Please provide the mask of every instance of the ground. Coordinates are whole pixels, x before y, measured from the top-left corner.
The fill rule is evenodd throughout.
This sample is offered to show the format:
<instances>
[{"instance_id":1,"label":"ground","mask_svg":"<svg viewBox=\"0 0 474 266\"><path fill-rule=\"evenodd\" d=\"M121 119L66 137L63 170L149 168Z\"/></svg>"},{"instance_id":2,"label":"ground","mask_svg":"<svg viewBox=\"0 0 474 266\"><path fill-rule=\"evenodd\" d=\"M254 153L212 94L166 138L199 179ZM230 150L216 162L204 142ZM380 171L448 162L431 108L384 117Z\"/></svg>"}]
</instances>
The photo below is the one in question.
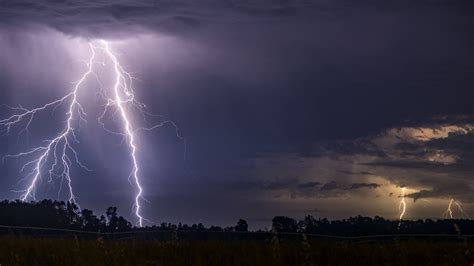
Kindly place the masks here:
<instances>
[{"instance_id":1,"label":"ground","mask_svg":"<svg viewBox=\"0 0 474 266\"><path fill-rule=\"evenodd\" d=\"M337 265L474 265L474 243L458 241L408 240L370 241L364 242L323 240L282 242L276 241L265 242L239 241L178 241L170 242L143 240L106 240L100 239L90 240L68 239L38 239L11 237L1 237L0 242L0 265L7 265L159 265Z\"/></svg>"}]
</instances>

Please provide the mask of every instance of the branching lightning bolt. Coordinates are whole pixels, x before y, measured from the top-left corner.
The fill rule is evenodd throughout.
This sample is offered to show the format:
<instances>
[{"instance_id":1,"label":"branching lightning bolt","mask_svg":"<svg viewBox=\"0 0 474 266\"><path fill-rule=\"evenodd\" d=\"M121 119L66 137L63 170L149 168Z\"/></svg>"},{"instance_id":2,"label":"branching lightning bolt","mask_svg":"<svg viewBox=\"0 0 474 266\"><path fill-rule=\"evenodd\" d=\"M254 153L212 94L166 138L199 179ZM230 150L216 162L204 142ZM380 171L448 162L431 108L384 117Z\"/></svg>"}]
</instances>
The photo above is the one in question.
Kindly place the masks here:
<instances>
[{"instance_id":1,"label":"branching lightning bolt","mask_svg":"<svg viewBox=\"0 0 474 266\"><path fill-rule=\"evenodd\" d=\"M80 121L85 121L86 115L82 106L78 101L78 94L82 84L92 72L93 62L96 53L91 45L91 56L87 64L88 69L79 80L76 84L72 92L61 98L37 108L31 109L26 109L22 107L11 109L21 111L21 113L13 115L5 119L0 120L0 124L6 133L10 132L11 128L25 120L27 121L22 131L27 130L38 112L43 111L51 107L57 108L60 105L70 99L69 107L66 114L67 118L65 129L54 138L50 140L45 140L45 145L34 148L28 151L12 155L4 156L16 158L32 155L38 155L36 158L23 165L20 172L23 172L28 166L33 165L33 170L26 177L32 177L29 185L20 197L23 202L30 198L35 199L35 190L38 179L41 177L43 167L47 162L48 158L52 156L54 160L48 171L51 181L54 175L64 178L67 182L69 191L69 201L77 204L76 199L73 192L72 181L70 173L70 168L72 164L71 155L76 163L80 166L87 169L79 160L76 151L73 147L71 141L79 143L76 137L73 123L76 116ZM56 174L57 169L62 169L61 174Z\"/></svg>"},{"instance_id":2,"label":"branching lightning bolt","mask_svg":"<svg viewBox=\"0 0 474 266\"><path fill-rule=\"evenodd\" d=\"M168 123L175 128L176 136L183 141L186 150L186 144L185 139L179 135L179 129L174 121L168 120L149 127L140 127L133 129L128 106L134 107L146 119L146 115L152 115L145 111L146 106L136 100L132 84L133 78L131 74L125 71L118 59L106 41L100 41L99 47L89 42L90 54L87 64L87 71L83 74L70 93L61 98L36 108L28 109L21 107L9 107L15 114L7 118L0 120L0 131L9 134L13 127L24 125L20 132L27 131L34 119L37 113L51 108L56 109L62 104L69 103L66 115L66 124L64 128L57 136L52 139L43 141L45 144L20 153L6 156L4 158L16 158L34 156L32 160L26 162L21 168L20 173L24 172L28 167L33 169L24 178L31 178L27 187L20 196L20 200L36 199L35 191L39 180L42 176L47 164L47 171L50 181L55 177L61 178L61 185L63 180L67 181L70 202L78 204L74 194L70 169L74 163L83 168L89 170L86 166L79 161L78 153L72 144L79 144L75 131L80 128L81 122L86 122L86 114L83 107L79 101L78 94L87 78L91 75L95 77L101 87L99 94L106 102L103 113L97 120L107 132L123 136L128 144L132 166L128 180L132 179L137 189L134 202L135 214L138 220L137 225L143 226L144 217L142 216L140 202L143 198L143 188L140 181L140 170L137 156L138 150L135 132L139 130L152 130ZM98 75L93 71L98 49L112 62L114 79L111 96L103 86ZM111 107L115 107L121 116L122 132L118 132L108 129L102 121ZM102 66L107 66L106 62L101 62Z\"/></svg>"},{"instance_id":3,"label":"branching lightning bolt","mask_svg":"<svg viewBox=\"0 0 474 266\"><path fill-rule=\"evenodd\" d=\"M448 218L453 219L453 213L451 207L452 209L452 206L454 199L450 199L447 209L443 214L444 217L450 217Z\"/></svg>"},{"instance_id":4,"label":"branching lightning bolt","mask_svg":"<svg viewBox=\"0 0 474 266\"><path fill-rule=\"evenodd\" d=\"M454 217L452 207L453 203L457 208L462 217L468 217L466 213L464 211L460 202L455 200L452 197L449 202L448 206L446 210L443 214L443 217L451 219L455 218Z\"/></svg>"}]
</instances>

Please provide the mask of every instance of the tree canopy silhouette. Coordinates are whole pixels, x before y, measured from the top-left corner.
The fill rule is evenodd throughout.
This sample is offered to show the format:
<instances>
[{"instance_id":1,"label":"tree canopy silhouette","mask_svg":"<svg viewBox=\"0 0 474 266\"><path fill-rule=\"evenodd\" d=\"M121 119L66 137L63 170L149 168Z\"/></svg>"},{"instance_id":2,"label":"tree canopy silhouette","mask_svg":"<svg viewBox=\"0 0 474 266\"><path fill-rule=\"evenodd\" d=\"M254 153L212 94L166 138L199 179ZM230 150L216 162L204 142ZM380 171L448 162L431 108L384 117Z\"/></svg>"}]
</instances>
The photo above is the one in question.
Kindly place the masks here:
<instances>
[{"instance_id":1,"label":"tree canopy silhouette","mask_svg":"<svg viewBox=\"0 0 474 266\"><path fill-rule=\"evenodd\" d=\"M75 204L67 202L47 200L36 202L24 202L18 201L0 201L0 226L7 227L35 227L77 230L91 232L104 232L108 233L121 232L157 232L167 234L168 238L209 239L217 235L226 237L235 232L248 232L244 239L265 239L261 233L270 233L269 230L249 232L249 226L246 220L239 219L235 226L226 227L214 226L206 227L202 223L190 225L164 223L143 228L133 227L131 223L119 215L116 207L107 208L104 215L96 216L91 210L85 209L80 210ZM474 234L474 221L466 219L446 219L434 220L430 219L411 221L405 220L400 223L398 220L388 220L377 216L373 218L358 216L340 220L329 220L325 218L315 218L309 215L299 221L285 216L277 216L272 219L272 232L281 236L287 233L294 233L310 235L353 236L410 234ZM25 229L22 233L33 232ZM1 229L0 233L6 233L5 229ZM237 238L242 239L242 234Z\"/></svg>"},{"instance_id":2,"label":"tree canopy silhouette","mask_svg":"<svg viewBox=\"0 0 474 266\"><path fill-rule=\"evenodd\" d=\"M109 207L106 212L106 216L97 217L92 211L87 209L79 210L78 206L73 203L60 201L44 200L37 202L23 202L18 200L16 201L4 201L0 202L0 225L22 226L31 227L41 227L78 230L93 231L106 231L111 232L126 231L131 230L132 226L123 216L118 216L116 207Z\"/></svg>"}]
</instances>

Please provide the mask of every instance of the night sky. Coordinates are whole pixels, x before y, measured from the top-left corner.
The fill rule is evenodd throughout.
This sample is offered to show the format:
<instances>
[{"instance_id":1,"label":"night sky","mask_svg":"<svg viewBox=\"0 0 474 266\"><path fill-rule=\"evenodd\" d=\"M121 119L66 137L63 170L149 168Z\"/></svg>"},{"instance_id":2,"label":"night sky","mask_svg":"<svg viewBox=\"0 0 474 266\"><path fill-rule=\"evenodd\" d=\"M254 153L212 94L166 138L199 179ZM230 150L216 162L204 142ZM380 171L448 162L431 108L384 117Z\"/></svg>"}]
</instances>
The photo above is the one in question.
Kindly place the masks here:
<instances>
[{"instance_id":1,"label":"night sky","mask_svg":"<svg viewBox=\"0 0 474 266\"><path fill-rule=\"evenodd\" d=\"M152 121L173 120L179 127L179 134L186 138L186 149L170 125L152 131L138 132L139 159L144 190L143 215L153 223L174 222L232 225L240 218L246 219L252 228L269 227L272 216L283 215L300 218L307 214L334 219L358 215L380 216L392 219L398 218L401 187L406 187L407 219L441 217L451 198L461 202L465 212L474 215L474 48L474 5L471 1L415 0L382 1L364 0L257 0L194 1L160 0L83 1L53 0L2 0L0 4L0 104L32 108L62 97L69 92L86 68L84 63L88 58L88 41L107 40L119 56L121 62L135 77L136 96L147 105L150 113L163 115ZM91 79L82 95L88 121L76 132L81 144L76 145L81 160L91 171L73 167L72 173L75 193L81 206L100 212L112 205L131 221L135 221L132 209L135 187L129 183L130 159L123 138L103 131L96 120L100 113L96 93L99 86ZM39 114L26 132L18 128L0 138L0 155L14 154L38 145L58 132L64 125L65 106ZM29 181L19 170L26 161L6 158L0 166L0 199L17 199ZM60 180L43 177L36 192L37 198L68 199ZM15 113L4 106L0 110L0 119ZM133 122L135 128L143 125L138 115ZM109 121L112 126L118 122L112 116Z\"/></svg>"}]
</instances>

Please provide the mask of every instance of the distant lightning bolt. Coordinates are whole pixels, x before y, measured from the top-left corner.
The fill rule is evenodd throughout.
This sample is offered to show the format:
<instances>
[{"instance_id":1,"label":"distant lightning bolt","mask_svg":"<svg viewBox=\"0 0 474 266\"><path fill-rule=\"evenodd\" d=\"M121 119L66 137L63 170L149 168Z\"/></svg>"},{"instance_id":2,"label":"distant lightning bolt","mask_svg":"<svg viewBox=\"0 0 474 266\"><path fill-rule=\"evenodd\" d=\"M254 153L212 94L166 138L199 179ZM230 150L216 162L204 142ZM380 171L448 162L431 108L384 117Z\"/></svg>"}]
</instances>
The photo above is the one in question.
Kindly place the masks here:
<instances>
[{"instance_id":1,"label":"distant lightning bolt","mask_svg":"<svg viewBox=\"0 0 474 266\"><path fill-rule=\"evenodd\" d=\"M406 205L405 196L406 188L405 186L400 189L402 190L401 199L399 205L400 214L399 217L400 222L399 223L399 227L400 225L402 220L406 212Z\"/></svg>"},{"instance_id":2,"label":"distant lightning bolt","mask_svg":"<svg viewBox=\"0 0 474 266\"><path fill-rule=\"evenodd\" d=\"M446 210L443 214L443 218L444 217L452 219L454 218L452 207L453 203L457 208L462 217L468 217L466 213L464 211L460 202L455 200L452 197L449 202L448 206Z\"/></svg>"},{"instance_id":3,"label":"distant lightning bolt","mask_svg":"<svg viewBox=\"0 0 474 266\"><path fill-rule=\"evenodd\" d=\"M443 216L448 217L451 219L453 219L453 213L451 208L453 203L454 199L450 199L447 210L445 212L443 215Z\"/></svg>"},{"instance_id":4,"label":"distant lightning bolt","mask_svg":"<svg viewBox=\"0 0 474 266\"><path fill-rule=\"evenodd\" d=\"M169 124L175 128L176 136L183 141L186 154L186 143L184 138L180 136L178 127L173 121L167 120L150 127L133 128L129 114L127 110L127 105L135 108L145 118L149 113L145 111L146 106L136 100L132 84L133 77L130 73L125 71L118 59L106 41L100 41L100 47L89 43L91 54L87 66L87 70L78 81L70 93L61 98L34 109L28 109L21 107L8 107L18 113L0 121L0 131L9 134L12 128L26 122L21 132L28 130L37 113L51 108L55 109L67 102L69 103L65 128L53 139L44 141L45 144L34 148L28 151L12 155L8 155L4 158L16 158L30 156L35 156L35 158L25 163L21 168L21 173L27 168L32 167L32 171L24 178L31 178L28 186L20 197L21 200L36 199L35 192L38 181L41 177L46 164L50 164L47 172L51 182L56 176L67 182L70 202L77 204L76 198L73 192L72 180L70 170L73 163L87 170L90 170L79 161L78 154L72 143L79 143L76 134L76 126L80 126L80 122L86 122L86 114L78 99L78 94L84 82L91 74L95 76L101 88L99 95L106 101L103 113L97 120L107 132L120 135L126 138L129 147L132 164L132 169L128 179L132 178L137 189L134 202L134 207L139 227L143 226L144 219L141 213L140 201L143 197L143 188L140 181L140 170L137 155L138 150L135 133L138 130L151 130ZM101 82L99 76L93 71L97 50L102 50L113 64L114 82L111 95L109 96ZM111 107L115 107L120 114L123 132L117 132L106 128L103 120ZM101 66L106 66L106 62L101 62Z\"/></svg>"}]
</instances>

